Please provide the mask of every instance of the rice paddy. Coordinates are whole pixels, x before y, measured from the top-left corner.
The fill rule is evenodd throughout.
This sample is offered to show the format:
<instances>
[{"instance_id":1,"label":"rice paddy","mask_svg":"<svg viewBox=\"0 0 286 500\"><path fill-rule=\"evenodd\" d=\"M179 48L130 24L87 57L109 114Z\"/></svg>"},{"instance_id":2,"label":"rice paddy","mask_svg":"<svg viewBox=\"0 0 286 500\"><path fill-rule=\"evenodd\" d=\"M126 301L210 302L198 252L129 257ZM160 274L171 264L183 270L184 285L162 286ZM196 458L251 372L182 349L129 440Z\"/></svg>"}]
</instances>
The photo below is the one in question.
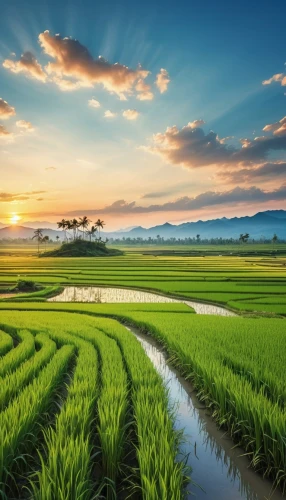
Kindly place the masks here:
<instances>
[{"instance_id":1,"label":"rice paddy","mask_svg":"<svg viewBox=\"0 0 286 500\"><path fill-rule=\"evenodd\" d=\"M286 311L284 301L286 289L286 257L234 257L230 256L198 257L160 256L145 255L134 253L127 253L123 256L95 259L65 258L39 258L32 256L28 256L24 253L20 256L8 256L0 257L0 287L4 293L20 279L31 279L44 285L48 288L43 291L35 292L32 298L38 301L45 300L46 296L50 296L61 286L89 286L122 287L162 293L166 296L178 297L205 302L221 304L232 309L263 312L285 315ZM27 295L21 294L16 300L30 299Z\"/></svg>"},{"instance_id":2,"label":"rice paddy","mask_svg":"<svg viewBox=\"0 0 286 500\"><path fill-rule=\"evenodd\" d=\"M56 499L67 500L102 498L113 499L176 500L188 498L193 470L185 468L186 457L182 455L184 437L175 424L175 408L171 406L167 387L135 335L121 324L134 325L158 341L168 355L170 362L192 384L202 404L220 428L226 431L236 445L241 446L251 468L259 475L269 479L281 494L286 490L286 397L285 358L286 354L285 303L286 259L229 257L160 257L127 254L123 256L97 259L40 259L26 255L0 258L0 284L3 294L20 279L32 279L47 286L41 291L4 298L0 302L0 488L2 498ZM240 313L246 310L246 315L239 317L205 316L182 302L195 300L225 306ZM63 292L64 287L72 287L73 294L82 294L78 301L69 295L67 303L48 298ZM98 297L98 286L103 286L107 295L115 288L118 298L107 303ZM262 497L244 493L234 498L258 500ZM152 300L153 293L158 292L161 300ZM136 290L131 301L132 287Z\"/></svg>"}]
</instances>

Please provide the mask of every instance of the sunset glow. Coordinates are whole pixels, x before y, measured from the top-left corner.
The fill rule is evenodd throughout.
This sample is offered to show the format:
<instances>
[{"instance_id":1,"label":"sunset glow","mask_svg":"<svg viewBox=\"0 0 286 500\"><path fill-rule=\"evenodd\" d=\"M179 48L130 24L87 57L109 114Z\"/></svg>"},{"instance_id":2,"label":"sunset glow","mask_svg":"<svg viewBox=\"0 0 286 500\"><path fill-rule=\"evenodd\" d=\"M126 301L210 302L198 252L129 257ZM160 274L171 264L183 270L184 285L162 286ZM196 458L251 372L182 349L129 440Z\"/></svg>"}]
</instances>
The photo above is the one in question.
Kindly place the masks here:
<instances>
[{"instance_id":1,"label":"sunset glow","mask_svg":"<svg viewBox=\"0 0 286 500\"><path fill-rule=\"evenodd\" d=\"M21 219L17 214L13 214L10 218L10 222L12 225L16 225Z\"/></svg>"}]
</instances>

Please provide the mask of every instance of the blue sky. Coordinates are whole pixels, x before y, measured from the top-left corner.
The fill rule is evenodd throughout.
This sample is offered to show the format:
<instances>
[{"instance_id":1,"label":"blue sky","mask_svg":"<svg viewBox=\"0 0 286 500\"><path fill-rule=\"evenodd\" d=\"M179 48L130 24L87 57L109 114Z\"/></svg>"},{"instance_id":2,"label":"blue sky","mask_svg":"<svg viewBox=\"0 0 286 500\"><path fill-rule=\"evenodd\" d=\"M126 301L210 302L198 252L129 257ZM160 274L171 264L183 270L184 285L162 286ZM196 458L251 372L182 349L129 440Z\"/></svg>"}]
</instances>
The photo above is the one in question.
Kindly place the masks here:
<instances>
[{"instance_id":1,"label":"blue sky","mask_svg":"<svg viewBox=\"0 0 286 500\"><path fill-rule=\"evenodd\" d=\"M286 178L286 143L283 120L286 108L285 23L286 5L283 1L265 2L176 2L72 2L12 1L1 7L0 30L0 96L15 112L8 116L0 113L0 126L4 127L0 145L0 161L3 169L1 191L6 195L1 199L0 218L3 222L13 213L18 213L22 221L34 219L54 220L71 212L103 213L111 229L135 223L146 225L169 220L191 220L230 213L238 215L266 208L286 207L284 191L279 190ZM113 65L117 62L135 71L139 62L149 74L144 81L149 85L153 96L151 100L139 100L133 83L126 95L127 101L119 100L114 80L112 90L92 80L85 88L74 65L68 76L58 63L57 77L81 81L78 89L63 92L55 81L55 73L50 74L42 81L25 71L11 71L23 53L31 52L46 75L47 64L57 61L37 39L47 30L51 41L56 34L76 40L87 49L94 59L101 55ZM154 82L162 67L170 80L162 92ZM206 161L207 140L196 142L201 130L205 137L210 137L210 152ZM138 117L133 120L124 119L122 112L135 109ZM259 150L253 138L266 135L267 140ZM97 108L90 107L88 103L94 97L101 105ZM278 81L262 85L274 75L282 75ZM230 193L227 204L217 194ZM238 186L241 190L241 198L235 190L232 203L231 194ZM106 110L114 113L114 118L105 117ZM218 135L216 139L207 135L214 130ZM266 125L274 125L264 134L262 130ZM241 141L248 138L241 155ZM167 128L173 126L177 128L169 135ZM253 185L258 190L251 196ZM228 150L234 147L234 156ZM196 125L195 120L206 122Z\"/></svg>"}]
</instances>

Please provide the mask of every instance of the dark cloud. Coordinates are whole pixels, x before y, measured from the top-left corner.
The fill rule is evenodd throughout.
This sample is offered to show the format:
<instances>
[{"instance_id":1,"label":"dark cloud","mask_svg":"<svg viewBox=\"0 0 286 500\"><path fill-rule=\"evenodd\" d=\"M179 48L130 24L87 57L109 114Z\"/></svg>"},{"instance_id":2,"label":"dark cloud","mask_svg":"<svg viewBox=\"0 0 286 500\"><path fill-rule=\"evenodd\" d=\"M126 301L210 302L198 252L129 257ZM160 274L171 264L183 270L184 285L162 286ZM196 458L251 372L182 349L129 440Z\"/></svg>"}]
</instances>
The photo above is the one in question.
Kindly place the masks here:
<instances>
[{"instance_id":1,"label":"dark cloud","mask_svg":"<svg viewBox=\"0 0 286 500\"><path fill-rule=\"evenodd\" d=\"M201 194L195 197L191 197L185 196L163 204L157 204L146 206L137 206L135 201L129 203L124 200L117 200L112 204L102 209L72 211L67 215L78 215L87 213L91 215L96 214L134 214L170 211L189 211L206 208L212 206L249 203L273 201L276 200L286 200L286 183L277 189L270 191L263 190L254 186L249 188L245 188L237 187L228 191L220 192L209 191Z\"/></svg>"},{"instance_id":2,"label":"dark cloud","mask_svg":"<svg viewBox=\"0 0 286 500\"><path fill-rule=\"evenodd\" d=\"M236 183L245 182L251 182L254 180L259 180L260 182L267 181L271 181L277 178L282 177L286 178L286 162L268 162L263 164L256 167L248 168L243 168L239 169L222 171L218 173L218 176L228 181Z\"/></svg>"},{"instance_id":3,"label":"dark cloud","mask_svg":"<svg viewBox=\"0 0 286 500\"><path fill-rule=\"evenodd\" d=\"M268 154L272 151L277 151L286 149L286 130L284 127L284 118L278 124L268 125L266 130L273 131L274 135L258 137L253 140L247 139L241 139L242 148L226 145L224 139L220 139L216 133L212 131L205 133L202 128L194 127L194 121L180 129L175 126L167 128L166 132L153 135L153 140L150 147L143 147L144 150L160 155L169 162L173 164L180 164L190 168L200 167L214 165L220 166L235 165L242 163L251 163L256 164L267 158Z\"/></svg>"}]
</instances>

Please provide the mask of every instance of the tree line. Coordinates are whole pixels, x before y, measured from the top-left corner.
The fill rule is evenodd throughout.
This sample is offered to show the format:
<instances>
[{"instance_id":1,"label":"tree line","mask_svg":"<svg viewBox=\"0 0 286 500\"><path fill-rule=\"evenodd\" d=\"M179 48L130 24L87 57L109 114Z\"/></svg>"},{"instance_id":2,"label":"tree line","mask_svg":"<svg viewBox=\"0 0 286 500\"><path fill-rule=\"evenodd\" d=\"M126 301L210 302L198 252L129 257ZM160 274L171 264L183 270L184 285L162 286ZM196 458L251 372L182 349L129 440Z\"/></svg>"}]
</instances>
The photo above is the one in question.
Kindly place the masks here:
<instances>
[{"instance_id":1,"label":"tree line","mask_svg":"<svg viewBox=\"0 0 286 500\"><path fill-rule=\"evenodd\" d=\"M178 238L174 237L165 238L160 236L159 234L154 237L145 238L139 237L130 238L132 237L114 238L114 237L109 240L111 244L128 245L198 245L221 245L244 244L248 243L252 244L263 243L270 243L275 244L279 242L285 243L285 241L277 238L279 237L275 233L272 238L265 238L263 237L259 240L251 239L249 233L241 233L238 238L224 238L220 237L214 238L201 238L200 233L193 237Z\"/></svg>"}]
</instances>

